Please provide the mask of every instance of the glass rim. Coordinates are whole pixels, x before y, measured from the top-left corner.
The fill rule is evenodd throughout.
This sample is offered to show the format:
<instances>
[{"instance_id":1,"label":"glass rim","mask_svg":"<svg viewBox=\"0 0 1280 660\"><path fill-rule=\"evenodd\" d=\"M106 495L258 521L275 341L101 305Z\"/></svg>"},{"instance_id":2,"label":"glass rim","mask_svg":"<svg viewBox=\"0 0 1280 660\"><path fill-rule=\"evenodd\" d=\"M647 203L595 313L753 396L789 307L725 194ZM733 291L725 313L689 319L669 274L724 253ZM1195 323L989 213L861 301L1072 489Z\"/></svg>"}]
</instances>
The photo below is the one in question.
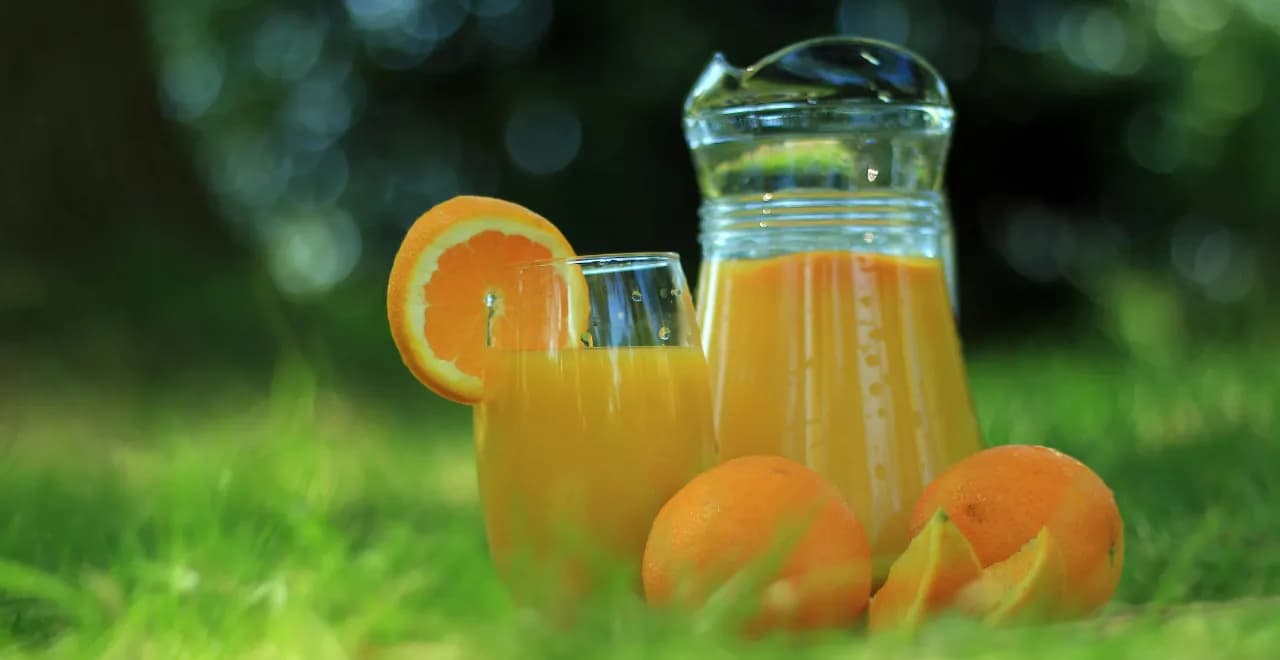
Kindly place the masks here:
<instances>
[{"instance_id":1,"label":"glass rim","mask_svg":"<svg viewBox=\"0 0 1280 660\"><path fill-rule=\"evenodd\" d=\"M581 267L585 274L633 270L646 267L662 267L680 263L680 255L672 251L636 251L630 252L604 253L546 258L509 264L509 268L519 271L537 268L575 266Z\"/></svg>"}]
</instances>

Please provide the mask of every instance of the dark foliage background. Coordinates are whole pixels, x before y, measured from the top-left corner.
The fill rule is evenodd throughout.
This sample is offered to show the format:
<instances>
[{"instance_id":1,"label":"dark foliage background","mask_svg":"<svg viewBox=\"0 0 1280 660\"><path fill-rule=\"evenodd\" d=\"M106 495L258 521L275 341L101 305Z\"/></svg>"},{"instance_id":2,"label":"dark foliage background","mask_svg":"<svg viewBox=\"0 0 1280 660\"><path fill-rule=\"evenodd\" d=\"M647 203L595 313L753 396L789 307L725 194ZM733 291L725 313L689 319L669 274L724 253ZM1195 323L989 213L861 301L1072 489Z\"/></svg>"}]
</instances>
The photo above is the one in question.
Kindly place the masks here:
<instances>
[{"instance_id":1,"label":"dark foliage background","mask_svg":"<svg viewBox=\"0 0 1280 660\"><path fill-rule=\"evenodd\" d=\"M1280 5L1270 0L1118 0L738 2L592 2L565 0L349 0L341 1L157 0L153 2L7 3L0 9L0 351L10 365L44 364L58 377L153 380L217 366L252 370L286 351L303 351L341 376L374 388L407 387L384 329L382 286L404 228L425 208L458 192L498 195L526 204L559 223L581 252L675 248L695 273L697 189L679 126L682 99L699 71L717 49L742 65L792 41L835 32L902 41L935 62L952 86L959 119L947 177L959 242L963 335L975 352L1037 342L1083 342L1142 360L1167 361L1212 342L1260 343L1280 335L1266 284L1277 275L1274 224L1280 196L1274 157L1280 136Z\"/></svg>"}]
</instances>

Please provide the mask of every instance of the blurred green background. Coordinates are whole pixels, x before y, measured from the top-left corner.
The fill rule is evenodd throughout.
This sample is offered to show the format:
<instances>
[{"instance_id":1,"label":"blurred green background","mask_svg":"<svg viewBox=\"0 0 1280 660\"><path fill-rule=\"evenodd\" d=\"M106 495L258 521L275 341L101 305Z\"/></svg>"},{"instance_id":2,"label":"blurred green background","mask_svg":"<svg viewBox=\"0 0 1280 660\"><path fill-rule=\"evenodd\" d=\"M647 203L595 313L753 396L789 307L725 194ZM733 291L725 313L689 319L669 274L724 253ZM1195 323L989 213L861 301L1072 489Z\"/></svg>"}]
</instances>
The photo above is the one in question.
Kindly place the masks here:
<instances>
[{"instance_id":1,"label":"blurred green background","mask_svg":"<svg viewBox=\"0 0 1280 660\"><path fill-rule=\"evenodd\" d=\"M529 206L558 223L580 252L674 248L695 273L697 188L678 122L684 93L716 50L742 66L792 41L837 32L904 42L935 63L951 86L959 117L947 177L958 241L962 328L978 412L988 441L1048 443L1082 457L1113 485L1125 514L1130 553L1118 601L1146 605L1280 593L1280 446L1276 442L1280 314L1267 285L1280 274L1276 209L1280 207L1280 3L1273 0L1081 0L756 2L598 2L582 0L124 0L0 3L0 452L0 642L0 650L60 636L72 649L171 658L195 648L258 649L265 639L327 657L366 645L426 639L457 655L462 648L578 657L602 648L705 650L708 638L663 637L665 628L626 609L602 609L595 633L564 640L522 628L488 569L472 474L467 411L426 393L400 364L385 324L385 279L404 230L427 207L461 192L502 196ZM1069 630L1052 639L1081 653L1260 650L1280 644L1273 604L1266 617L1160 628L1105 648ZM985 634L949 638L946 647L994 652Z\"/></svg>"},{"instance_id":2,"label":"blurred green background","mask_svg":"<svg viewBox=\"0 0 1280 660\"><path fill-rule=\"evenodd\" d=\"M936 63L952 87L959 120L947 177L958 235L963 334L974 350L1052 338L1095 342L1158 360L1212 342L1257 342L1279 335L1266 284L1277 275L1274 150L1280 143L1280 5L1270 0L907 2L876 0L783 3L575 2L548 0L347 0L343 2L187 0L100 4L6 3L0 26L5 101L0 109L0 338L7 360L39 358L78 378L269 364L284 344L300 345L368 386L401 389L412 385L396 364L380 312L388 264L408 224L427 207L457 193L493 194L522 202L558 222L581 252L674 248L695 273L697 189L679 125L682 98L714 51L742 66L787 43L823 33L861 34L905 43Z\"/></svg>"}]
</instances>

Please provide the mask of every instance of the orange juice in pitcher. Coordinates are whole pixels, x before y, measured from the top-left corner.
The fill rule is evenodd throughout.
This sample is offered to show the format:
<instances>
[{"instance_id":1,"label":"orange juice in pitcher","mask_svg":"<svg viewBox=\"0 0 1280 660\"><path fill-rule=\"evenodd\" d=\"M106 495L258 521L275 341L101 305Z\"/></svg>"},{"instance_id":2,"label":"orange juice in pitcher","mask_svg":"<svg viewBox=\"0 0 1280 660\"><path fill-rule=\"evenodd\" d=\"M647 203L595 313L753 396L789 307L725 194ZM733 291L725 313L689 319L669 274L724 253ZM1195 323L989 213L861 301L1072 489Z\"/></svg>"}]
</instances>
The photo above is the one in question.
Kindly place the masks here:
<instances>
[{"instance_id":1,"label":"orange juice in pitcher","mask_svg":"<svg viewBox=\"0 0 1280 660\"><path fill-rule=\"evenodd\" d=\"M968 390L953 306L950 225L941 183L953 117L947 90L935 71L917 55L878 41L829 37L790 46L745 69L735 69L718 55L700 78L686 103L684 125L702 190L702 265L696 291L699 324L710 370L713 414L722 459L755 454L776 454L804 462L835 483L868 529L877 579L908 543L907 517L925 485L949 465L981 448L981 441Z\"/></svg>"}]
</instances>

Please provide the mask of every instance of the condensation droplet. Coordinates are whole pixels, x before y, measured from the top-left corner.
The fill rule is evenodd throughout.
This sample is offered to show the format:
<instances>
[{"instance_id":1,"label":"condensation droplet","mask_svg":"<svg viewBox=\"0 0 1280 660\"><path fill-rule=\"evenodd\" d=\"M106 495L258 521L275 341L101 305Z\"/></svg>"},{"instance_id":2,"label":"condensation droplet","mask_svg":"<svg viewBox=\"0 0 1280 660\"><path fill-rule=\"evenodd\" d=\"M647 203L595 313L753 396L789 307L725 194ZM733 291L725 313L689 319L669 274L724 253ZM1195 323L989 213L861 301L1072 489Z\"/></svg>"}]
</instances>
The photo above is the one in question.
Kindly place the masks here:
<instances>
[{"instance_id":1,"label":"condensation droplet","mask_svg":"<svg viewBox=\"0 0 1280 660\"><path fill-rule=\"evenodd\" d=\"M873 396L880 395L884 390L884 386L881 382L876 382L870 384L868 388L868 393Z\"/></svg>"},{"instance_id":2,"label":"condensation droplet","mask_svg":"<svg viewBox=\"0 0 1280 660\"><path fill-rule=\"evenodd\" d=\"M671 336L671 329L667 326L663 325L665 326L661 326L658 332L658 336L661 341L665 342L669 340Z\"/></svg>"},{"instance_id":3,"label":"condensation droplet","mask_svg":"<svg viewBox=\"0 0 1280 660\"><path fill-rule=\"evenodd\" d=\"M884 419L888 417L888 413L886 407L881 407L876 410L876 418Z\"/></svg>"},{"instance_id":4,"label":"condensation droplet","mask_svg":"<svg viewBox=\"0 0 1280 660\"><path fill-rule=\"evenodd\" d=\"M878 366L881 362L881 358L879 354L875 353L871 353L865 356L864 361L867 366Z\"/></svg>"},{"instance_id":5,"label":"condensation droplet","mask_svg":"<svg viewBox=\"0 0 1280 660\"><path fill-rule=\"evenodd\" d=\"M873 470L875 478L879 480L885 480L887 477L887 468L882 464L877 464Z\"/></svg>"},{"instance_id":6,"label":"condensation droplet","mask_svg":"<svg viewBox=\"0 0 1280 660\"><path fill-rule=\"evenodd\" d=\"M633 302L642 302L642 293L638 290L633 290L631 293L631 298Z\"/></svg>"},{"instance_id":7,"label":"condensation droplet","mask_svg":"<svg viewBox=\"0 0 1280 660\"><path fill-rule=\"evenodd\" d=\"M880 328L872 328L867 334L867 338L870 340L877 341L880 339L882 334Z\"/></svg>"},{"instance_id":8,"label":"condensation droplet","mask_svg":"<svg viewBox=\"0 0 1280 660\"><path fill-rule=\"evenodd\" d=\"M580 337L582 344L586 347L594 347L594 337L590 331L584 331Z\"/></svg>"},{"instance_id":9,"label":"condensation droplet","mask_svg":"<svg viewBox=\"0 0 1280 660\"><path fill-rule=\"evenodd\" d=\"M671 295L673 298L677 298L682 295L682 290L677 287L671 289Z\"/></svg>"}]
</instances>

